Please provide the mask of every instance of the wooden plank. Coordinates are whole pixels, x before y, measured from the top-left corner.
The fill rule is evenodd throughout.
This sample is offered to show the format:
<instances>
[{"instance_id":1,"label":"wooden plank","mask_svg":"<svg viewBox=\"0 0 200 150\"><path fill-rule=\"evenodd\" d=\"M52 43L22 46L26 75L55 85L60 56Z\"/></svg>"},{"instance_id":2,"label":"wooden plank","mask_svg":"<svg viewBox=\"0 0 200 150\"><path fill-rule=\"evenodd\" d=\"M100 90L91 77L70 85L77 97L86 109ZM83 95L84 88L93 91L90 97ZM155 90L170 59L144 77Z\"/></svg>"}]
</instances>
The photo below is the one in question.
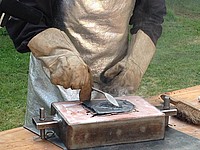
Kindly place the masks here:
<instances>
[{"instance_id":1,"label":"wooden plank","mask_svg":"<svg viewBox=\"0 0 200 150\"><path fill-rule=\"evenodd\" d=\"M200 96L200 85L198 85L196 86L187 88L173 91L169 92L161 93L163 94L169 95L170 96L178 100L182 100L187 102L191 104L192 105L193 105L198 109L200 109L200 102L198 100L198 96ZM163 103L163 101L160 97L161 94L159 95L150 97L146 99L148 102L155 106L158 106Z\"/></svg>"},{"instance_id":2,"label":"wooden plank","mask_svg":"<svg viewBox=\"0 0 200 150\"><path fill-rule=\"evenodd\" d=\"M31 132L27 130L22 127L18 128L17 128L5 131L0 132L0 150L37 150L35 149L42 150L61 150L60 148L49 142L45 140L41 140L38 136Z\"/></svg>"},{"instance_id":3,"label":"wooden plank","mask_svg":"<svg viewBox=\"0 0 200 150\"><path fill-rule=\"evenodd\" d=\"M188 103L189 105L194 107L195 109L199 109L200 112L200 103L198 100L198 96L200 96L200 85L198 85L196 86L190 87L183 89L173 91L164 93L162 94L166 94L176 99L177 100L181 100L185 103L187 104ZM200 139L200 125L196 125L182 121L174 117L170 117L169 126L177 130L185 133L192 136ZM147 99L148 102L155 106L161 106L163 102L163 100L161 100L160 95L156 95L158 96L155 96L148 98Z\"/></svg>"},{"instance_id":4,"label":"wooden plank","mask_svg":"<svg viewBox=\"0 0 200 150\"><path fill-rule=\"evenodd\" d=\"M198 110L200 110L200 103L198 99L198 98L200 95L200 86L193 86L195 87L185 88L187 89L178 90L170 92L168 92L164 93L170 96L176 100L177 100L189 105ZM200 111L199 112L200 114Z\"/></svg>"},{"instance_id":5,"label":"wooden plank","mask_svg":"<svg viewBox=\"0 0 200 150\"><path fill-rule=\"evenodd\" d=\"M18 127L20 128L17 128L5 131L0 132L0 150L43 150L60 150L62 149L54 145L47 141L43 140L39 140L36 135L27 130L22 127ZM189 135L197 138L200 139L200 130L199 126L188 124L177 119L173 117L171 117L170 120L170 127Z\"/></svg>"},{"instance_id":6,"label":"wooden plank","mask_svg":"<svg viewBox=\"0 0 200 150\"><path fill-rule=\"evenodd\" d=\"M188 135L192 136L196 138L200 139L200 126L198 125L190 124L180 120L174 117L170 117L169 122L169 127L173 128Z\"/></svg>"}]
</instances>

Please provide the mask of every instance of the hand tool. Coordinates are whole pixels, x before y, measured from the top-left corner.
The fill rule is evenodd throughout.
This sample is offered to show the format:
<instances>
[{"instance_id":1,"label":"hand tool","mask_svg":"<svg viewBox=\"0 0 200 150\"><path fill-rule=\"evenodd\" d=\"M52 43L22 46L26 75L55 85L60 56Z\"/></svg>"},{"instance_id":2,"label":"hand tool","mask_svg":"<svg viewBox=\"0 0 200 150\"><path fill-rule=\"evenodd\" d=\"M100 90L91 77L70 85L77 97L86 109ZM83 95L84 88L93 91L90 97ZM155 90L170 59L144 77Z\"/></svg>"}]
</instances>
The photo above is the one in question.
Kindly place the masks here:
<instances>
[{"instance_id":1,"label":"hand tool","mask_svg":"<svg viewBox=\"0 0 200 150\"><path fill-rule=\"evenodd\" d=\"M116 99L111 95L101 90L97 89L93 87L92 86L92 90L94 90L95 91L103 94L109 102L118 107L119 107L119 105Z\"/></svg>"}]
</instances>

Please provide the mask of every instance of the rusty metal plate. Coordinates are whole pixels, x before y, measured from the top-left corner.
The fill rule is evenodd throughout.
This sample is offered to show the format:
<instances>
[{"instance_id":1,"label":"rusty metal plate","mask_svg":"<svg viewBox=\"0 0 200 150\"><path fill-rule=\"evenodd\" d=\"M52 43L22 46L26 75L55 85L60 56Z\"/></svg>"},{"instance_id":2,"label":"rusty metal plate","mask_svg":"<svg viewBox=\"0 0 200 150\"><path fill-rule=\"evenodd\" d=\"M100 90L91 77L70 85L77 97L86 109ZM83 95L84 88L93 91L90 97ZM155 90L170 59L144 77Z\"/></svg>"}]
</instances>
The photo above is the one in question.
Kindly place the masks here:
<instances>
[{"instance_id":1,"label":"rusty metal plate","mask_svg":"<svg viewBox=\"0 0 200 150\"><path fill-rule=\"evenodd\" d=\"M164 138L165 126L165 115L157 109L142 98L138 96L127 96L125 97L121 97L118 99L126 100L134 104L136 110L128 113L122 113L115 115L93 116L93 114L85 109L80 102L61 102L52 104L52 115L57 114L62 120L59 124L59 128L55 130L57 134L61 139L68 149L77 149L93 147L109 145L128 143L156 140Z\"/></svg>"}]
</instances>

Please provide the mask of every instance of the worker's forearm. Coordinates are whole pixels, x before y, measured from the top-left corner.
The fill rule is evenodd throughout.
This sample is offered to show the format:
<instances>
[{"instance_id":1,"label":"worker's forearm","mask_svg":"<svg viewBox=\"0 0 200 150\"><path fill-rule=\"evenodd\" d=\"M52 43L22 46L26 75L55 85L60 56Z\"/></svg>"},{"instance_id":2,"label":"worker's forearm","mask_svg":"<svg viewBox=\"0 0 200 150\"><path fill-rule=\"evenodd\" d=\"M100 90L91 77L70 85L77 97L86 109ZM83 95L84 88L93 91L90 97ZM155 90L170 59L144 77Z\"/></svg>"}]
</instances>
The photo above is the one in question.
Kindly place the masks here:
<instances>
[{"instance_id":1,"label":"worker's forearm","mask_svg":"<svg viewBox=\"0 0 200 150\"><path fill-rule=\"evenodd\" d=\"M131 65L136 65L140 69L142 76L145 73L153 57L156 50L156 48L150 37L145 33L141 30L138 30L138 32L136 34L132 35L132 37L131 41L129 45L128 54L128 60L129 58L131 62L132 61L133 64Z\"/></svg>"}]
</instances>

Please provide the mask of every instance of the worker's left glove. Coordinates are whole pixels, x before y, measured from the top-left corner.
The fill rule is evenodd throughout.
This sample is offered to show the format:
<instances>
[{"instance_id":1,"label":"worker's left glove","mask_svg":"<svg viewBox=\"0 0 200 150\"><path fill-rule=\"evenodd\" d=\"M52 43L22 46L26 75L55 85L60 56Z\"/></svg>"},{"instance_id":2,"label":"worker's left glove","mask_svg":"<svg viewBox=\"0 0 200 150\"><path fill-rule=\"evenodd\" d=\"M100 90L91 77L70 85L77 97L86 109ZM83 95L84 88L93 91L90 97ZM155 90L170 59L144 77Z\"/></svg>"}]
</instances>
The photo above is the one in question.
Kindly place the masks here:
<instances>
[{"instance_id":1,"label":"worker's left glove","mask_svg":"<svg viewBox=\"0 0 200 150\"><path fill-rule=\"evenodd\" d=\"M148 67L153 56L155 52L155 46L150 37L141 30L139 30L136 34L132 35L131 43L130 43L128 48L127 55L121 61L114 65L110 68L104 71L101 75L101 80L105 83L107 84L107 89L104 90L107 91L111 93L115 96L120 96L125 95L132 94L137 90L139 86L143 76Z\"/></svg>"}]
</instances>

